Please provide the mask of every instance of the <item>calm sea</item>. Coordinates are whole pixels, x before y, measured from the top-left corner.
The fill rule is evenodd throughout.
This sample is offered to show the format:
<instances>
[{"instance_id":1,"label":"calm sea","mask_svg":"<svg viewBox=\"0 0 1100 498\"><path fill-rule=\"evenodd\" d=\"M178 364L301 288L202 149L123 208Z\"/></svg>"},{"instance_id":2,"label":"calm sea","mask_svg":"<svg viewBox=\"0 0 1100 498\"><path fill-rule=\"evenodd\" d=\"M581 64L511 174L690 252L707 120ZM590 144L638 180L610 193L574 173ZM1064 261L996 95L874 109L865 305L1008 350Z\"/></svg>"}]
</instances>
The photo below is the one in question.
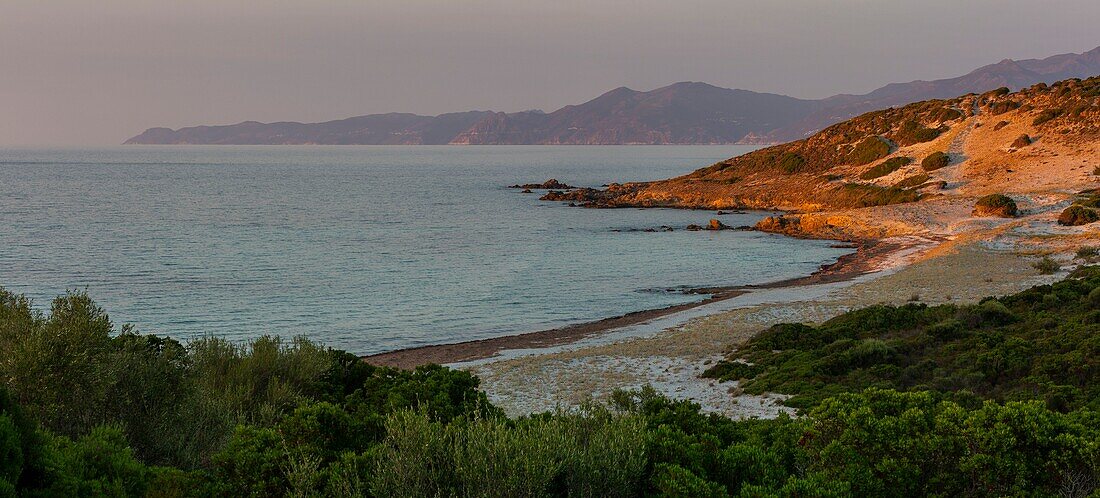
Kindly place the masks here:
<instances>
[{"instance_id":1,"label":"calm sea","mask_svg":"<svg viewBox=\"0 0 1100 498\"><path fill-rule=\"evenodd\" d=\"M714 212L671 210L590 210L541 201L505 186L554 178L574 185L599 186L612 181L657 179L677 175L753 149L747 146L507 147L440 147L127 147L84 149L0 149L0 286L30 296L41 309L67 289L86 290L119 324L134 323L140 331L185 339L208 333L238 340L263 334L302 335L358 353L482 338L541 329L702 299L667 290L671 288L759 283L807 274L846 252L823 243L741 231L689 232L681 229L690 223L705 224ZM727 225L753 224L763 213L721 216ZM666 225L679 228L675 232L650 233L636 231Z\"/></svg>"}]
</instances>

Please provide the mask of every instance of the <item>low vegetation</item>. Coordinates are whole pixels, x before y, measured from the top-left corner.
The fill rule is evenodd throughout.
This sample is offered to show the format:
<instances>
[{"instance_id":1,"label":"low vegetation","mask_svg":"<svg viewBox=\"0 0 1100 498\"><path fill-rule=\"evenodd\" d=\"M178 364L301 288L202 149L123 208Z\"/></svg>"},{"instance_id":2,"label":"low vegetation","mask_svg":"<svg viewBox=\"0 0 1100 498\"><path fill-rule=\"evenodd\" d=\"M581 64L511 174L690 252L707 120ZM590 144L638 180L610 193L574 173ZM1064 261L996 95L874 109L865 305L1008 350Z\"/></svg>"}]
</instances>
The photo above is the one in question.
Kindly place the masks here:
<instances>
[{"instance_id":1,"label":"low vegetation","mask_svg":"<svg viewBox=\"0 0 1100 498\"><path fill-rule=\"evenodd\" d=\"M930 141L936 138L947 129L946 127L930 128L923 125L919 122L914 120L906 120L901 126L894 137L898 144L903 146L926 142Z\"/></svg>"},{"instance_id":2,"label":"low vegetation","mask_svg":"<svg viewBox=\"0 0 1100 498\"><path fill-rule=\"evenodd\" d=\"M1060 225L1069 226L1078 226L1092 223L1097 221L1100 217L1094 209L1077 204L1075 204L1068 207L1060 213L1057 220Z\"/></svg>"},{"instance_id":3,"label":"low vegetation","mask_svg":"<svg viewBox=\"0 0 1100 498\"><path fill-rule=\"evenodd\" d=\"M912 162L912 158L904 156L899 156L888 159L866 171L860 175L860 179L865 180L872 180L892 173Z\"/></svg>"},{"instance_id":4,"label":"low vegetation","mask_svg":"<svg viewBox=\"0 0 1100 498\"><path fill-rule=\"evenodd\" d=\"M896 204L916 201L921 198L921 194L915 191L896 187L883 187L865 184L844 184L839 192L837 202L838 204L853 207L866 207Z\"/></svg>"},{"instance_id":5,"label":"low vegetation","mask_svg":"<svg viewBox=\"0 0 1100 498\"><path fill-rule=\"evenodd\" d=\"M1100 324L1100 268L1090 266L1053 285L1039 286L1012 296L985 299L980 304L961 306L950 304L934 306L913 303L902 306L876 306L843 314L818 326L781 323L761 333L732 355L737 361L752 365L752 369L736 369L734 375L727 374L729 362L720 362L705 374L719 379L742 380L741 387L748 393L777 392L792 395L786 404L808 410L841 393L857 392L870 387L908 391L935 390L954 402L974 410L989 400L1000 402L1038 400L1049 410L1065 413L1077 410L1100 411L1100 357L1091 353L1098 343L1095 332Z\"/></svg>"},{"instance_id":6,"label":"low vegetation","mask_svg":"<svg viewBox=\"0 0 1100 498\"><path fill-rule=\"evenodd\" d=\"M1048 275L1056 273L1061 270L1061 266L1059 263L1048 256L1045 256L1032 264L1032 267L1039 271L1041 274Z\"/></svg>"},{"instance_id":7,"label":"low vegetation","mask_svg":"<svg viewBox=\"0 0 1100 498\"><path fill-rule=\"evenodd\" d=\"M780 156L778 162L778 166L783 173L790 174L801 172L805 164L805 160L798 154L791 152L787 152Z\"/></svg>"},{"instance_id":8,"label":"low vegetation","mask_svg":"<svg viewBox=\"0 0 1100 498\"><path fill-rule=\"evenodd\" d=\"M862 165L870 163L885 157L889 154L891 149L890 144L881 137L873 136L860 141L851 151L848 155L847 160L850 164L857 165Z\"/></svg>"},{"instance_id":9,"label":"low vegetation","mask_svg":"<svg viewBox=\"0 0 1100 498\"><path fill-rule=\"evenodd\" d=\"M904 179L895 184L894 187L903 189L919 187L927 182L930 178L928 174L921 173Z\"/></svg>"},{"instance_id":10,"label":"low vegetation","mask_svg":"<svg viewBox=\"0 0 1100 498\"><path fill-rule=\"evenodd\" d=\"M926 171L934 171L950 165L950 156L943 152L936 151L924 158L921 163L921 167Z\"/></svg>"},{"instance_id":11,"label":"low vegetation","mask_svg":"<svg viewBox=\"0 0 1100 498\"><path fill-rule=\"evenodd\" d=\"M1018 213L1018 208L1014 200L1007 196L1002 194L990 194L980 198L976 203L972 214L976 216L990 216L1010 218L1015 217Z\"/></svg>"},{"instance_id":12,"label":"low vegetation","mask_svg":"<svg viewBox=\"0 0 1100 498\"><path fill-rule=\"evenodd\" d=\"M1032 139L1026 134L1022 134L1014 140L1010 145L1011 147L1016 148L1022 148L1028 146L1032 144Z\"/></svg>"},{"instance_id":13,"label":"low vegetation","mask_svg":"<svg viewBox=\"0 0 1100 498\"><path fill-rule=\"evenodd\" d=\"M106 314L82 293L55 299L48 314L36 312L22 295L0 294L0 496L692 496L1051 495L1073 486L1084 496L1095 490L1099 467L1095 443L1100 437L1100 365L1092 332L1100 321L1100 272L1086 271L1063 282L971 306L882 306L846 313L818 327L783 325L764 331L740 353L748 362L722 362L710 373L745 380L746 390L789 392L791 405L803 407L802 417L739 421L703 413L691 402L669 400L648 389L615 392L609 404L510 419L488 401L472 375L432 365L408 371L368 366L353 355L306 342L263 338L241 345L209 338L185 345L125 328L116 331Z\"/></svg>"}]
</instances>

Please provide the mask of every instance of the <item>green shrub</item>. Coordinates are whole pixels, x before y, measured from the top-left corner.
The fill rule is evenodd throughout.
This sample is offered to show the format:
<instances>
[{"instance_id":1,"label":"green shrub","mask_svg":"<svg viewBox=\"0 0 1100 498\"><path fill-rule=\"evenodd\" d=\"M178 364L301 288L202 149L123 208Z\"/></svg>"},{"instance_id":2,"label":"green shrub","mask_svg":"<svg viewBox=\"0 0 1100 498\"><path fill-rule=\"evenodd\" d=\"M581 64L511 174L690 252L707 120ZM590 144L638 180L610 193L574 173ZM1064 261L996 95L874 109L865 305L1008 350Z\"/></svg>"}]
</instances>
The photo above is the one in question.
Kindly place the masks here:
<instances>
[{"instance_id":1,"label":"green shrub","mask_svg":"<svg viewBox=\"0 0 1100 498\"><path fill-rule=\"evenodd\" d=\"M918 187L926 183L930 179L929 175L923 173L905 178L894 185L895 188L901 188L901 189Z\"/></svg>"},{"instance_id":2,"label":"green shrub","mask_svg":"<svg viewBox=\"0 0 1100 498\"><path fill-rule=\"evenodd\" d=\"M904 156L899 156L887 160L877 165L860 175L860 178L864 180L870 180L884 176L889 174L912 162L911 158Z\"/></svg>"},{"instance_id":3,"label":"green shrub","mask_svg":"<svg viewBox=\"0 0 1100 498\"><path fill-rule=\"evenodd\" d=\"M1062 268L1059 264L1048 256L1044 256L1043 258L1031 265L1042 274L1046 275L1058 272Z\"/></svg>"},{"instance_id":4,"label":"green shrub","mask_svg":"<svg viewBox=\"0 0 1100 498\"><path fill-rule=\"evenodd\" d=\"M949 165L950 161L950 156L943 152L936 151L931 154L921 161L921 166L926 171L932 171L940 169Z\"/></svg>"},{"instance_id":5,"label":"green shrub","mask_svg":"<svg viewBox=\"0 0 1100 498\"><path fill-rule=\"evenodd\" d=\"M1075 204L1068 207L1064 210L1060 214L1057 220L1059 224L1066 226L1076 226L1083 225L1095 222L1100 218L1094 210L1080 205Z\"/></svg>"},{"instance_id":6,"label":"green shrub","mask_svg":"<svg viewBox=\"0 0 1100 498\"><path fill-rule=\"evenodd\" d=\"M873 136L865 139L857 144L848 155L847 160L850 164L857 165L869 164L890 154L890 144L880 137Z\"/></svg>"},{"instance_id":7,"label":"green shrub","mask_svg":"<svg viewBox=\"0 0 1100 498\"><path fill-rule=\"evenodd\" d=\"M939 136L945 130L938 128L928 128L918 122L911 120L904 122L894 136L895 141L901 145L909 145L931 141Z\"/></svg>"},{"instance_id":8,"label":"green shrub","mask_svg":"<svg viewBox=\"0 0 1100 498\"><path fill-rule=\"evenodd\" d=\"M957 109L947 107L946 106L932 115L933 120L941 122L959 119L963 117L963 112Z\"/></svg>"},{"instance_id":9,"label":"green shrub","mask_svg":"<svg viewBox=\"0 0 1100 498\"><path fill-rule=\"evenodd\" d=\"M780 157L777 164L781 171L786 174L791 174L800 172L805 164L805 160L798 154L791 152L784 152Z\"/></svg>"},{"instance_id":10,"label":"green shrub","mask_svg":"<svg viewBox=\"0 0 1100 498\"><path fill-rule=\"evenodd\" d=\"M919 201L921 194L912 190L908 190L895 187L883 187L875 185L859 184L843 184L838 201L841 204L853 207L867 207L887 205Z\"/></svg>"},{"instance_id":11,"label":"green shrub","mask_svg":"<svg viewBox=\"0 0 1100 498\"><path fill-rule=\"evenodd\" d=\"M1009 197L1002 194L989 194L979 199L976 203L972 215L979 216L1015 217L1018 213L1018 209L1016 203Z\"/></svg>"},{"instance_id":12,"label":"green shrub","mask_svg":"<svg viewBox=\"0 0 1100 498\"><path fill-rule=\"evenodd\" d=\"M654 470L653 485L662 497L692 498L723 498L729 496L724 487L717 483L706 480L675 464L662 463L657 465Z\"/></svg>"},{"instance_id":13,"label":"green shrub","mask_svg":"<svg viewBox=\"0 0 1100 498\"><path fill-rule=\"evenodd\" d=\"M1034 126L1038 126L1049 121L1054 119L1061 115L1062 111L1059 109L1045 109L1038 114L1033 120L1032 125Z\"/></svg>"},{"instance_id":14,"label":"green shrub","mask_svg":"<svg viewBox=\"0 0 1100 498\"><path fill-rule=\"evenodd\" d=\"M991 114L996 115L1002 114L1022 107L1020 103L1012 100L1006 100L1004 101L996 102L990 106L990 110Z\"/></svg>"},{"instance_id":15,"label":"green shrub","mask_svg":"<svg viewBox=\"0 0 1100 498\"><path fill-rule=\"evenodd\" d=\"M1076 254L1076 258L1085 259L1095 257L1100 254L1100 248L1093 246L1082 246L1077 249Z\"/></svg>"},{"instance_id":16,"label":"green shrub","mask_svg":"<svg viewBox=\"0 0 1100 498\"><path fill-rule=\"evenodd\" d=\"M722 360L713 366L704 371L701 376L705 378L714 378L723 381L737 380L756 377L762 370L760 367L742 362Z\"/></svg>"}]
</instances>

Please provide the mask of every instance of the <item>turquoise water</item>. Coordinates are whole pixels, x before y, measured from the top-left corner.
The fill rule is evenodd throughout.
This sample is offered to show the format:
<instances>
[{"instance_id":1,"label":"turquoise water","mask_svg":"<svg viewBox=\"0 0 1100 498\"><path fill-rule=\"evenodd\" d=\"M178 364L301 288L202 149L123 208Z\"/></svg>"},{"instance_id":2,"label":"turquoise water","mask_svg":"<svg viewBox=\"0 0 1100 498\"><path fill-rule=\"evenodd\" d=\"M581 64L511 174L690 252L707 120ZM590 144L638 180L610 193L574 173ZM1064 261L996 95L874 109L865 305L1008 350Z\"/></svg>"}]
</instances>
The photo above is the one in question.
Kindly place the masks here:
<instances>
[{"instance_id":1,"label":"turquoise water","mask_svg":"<svg viewBox=\"0 0 1100 498\"><path fill-rule=\"evenodd\" d=\"M596 186L613 181L657 179L676 175L752 149L748 146L574 147L233 147L126 147L91 149L0 149L0 286L32 297L40 308L68 289L87 290L118 324L133 323L142 331L185 339L208 333L238 340L263 334L303 335L358 353L482 338L536 330L701 299L668 288L759 283L807 274L846 252L823 243L741 231L648 233L634 230L708 222L714 212L671 210L590 210L541 201L504 186L553 178L575 185ZM763 213L721 216L722 222L734 226L754 223Z\"/></svg>"}]
</instances>

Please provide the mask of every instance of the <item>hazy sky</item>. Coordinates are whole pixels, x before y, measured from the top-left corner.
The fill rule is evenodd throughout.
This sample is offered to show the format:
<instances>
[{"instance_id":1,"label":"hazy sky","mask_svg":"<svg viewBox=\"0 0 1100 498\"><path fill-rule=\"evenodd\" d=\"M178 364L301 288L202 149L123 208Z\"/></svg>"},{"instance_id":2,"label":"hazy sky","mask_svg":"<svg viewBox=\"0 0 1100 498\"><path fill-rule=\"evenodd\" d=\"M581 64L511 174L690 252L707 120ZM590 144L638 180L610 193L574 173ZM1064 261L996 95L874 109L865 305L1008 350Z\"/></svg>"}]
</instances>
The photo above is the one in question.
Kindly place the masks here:
<instances>
[{"instance_id":1,"label":"hazy sky","mask_svg":"<svg viewBox=\"0 0 1100 498\"><path fill-rule=\"evenodd\" d=\"M1088 50L1100 44L1100 0L676 0L660 1L580 0L301 0L294 1L186 0L0 0L0 145L55 144L117 144L149 127L283 120L318 121L371 113L398 111L428 114L475 109L514 111L535 108L548 110L583 101L620 85L644 91L685 79L814 99L837 93L863 93L890 82L951 77L1004 58L1030 58Z\"/></svg>"}]
</instances>

